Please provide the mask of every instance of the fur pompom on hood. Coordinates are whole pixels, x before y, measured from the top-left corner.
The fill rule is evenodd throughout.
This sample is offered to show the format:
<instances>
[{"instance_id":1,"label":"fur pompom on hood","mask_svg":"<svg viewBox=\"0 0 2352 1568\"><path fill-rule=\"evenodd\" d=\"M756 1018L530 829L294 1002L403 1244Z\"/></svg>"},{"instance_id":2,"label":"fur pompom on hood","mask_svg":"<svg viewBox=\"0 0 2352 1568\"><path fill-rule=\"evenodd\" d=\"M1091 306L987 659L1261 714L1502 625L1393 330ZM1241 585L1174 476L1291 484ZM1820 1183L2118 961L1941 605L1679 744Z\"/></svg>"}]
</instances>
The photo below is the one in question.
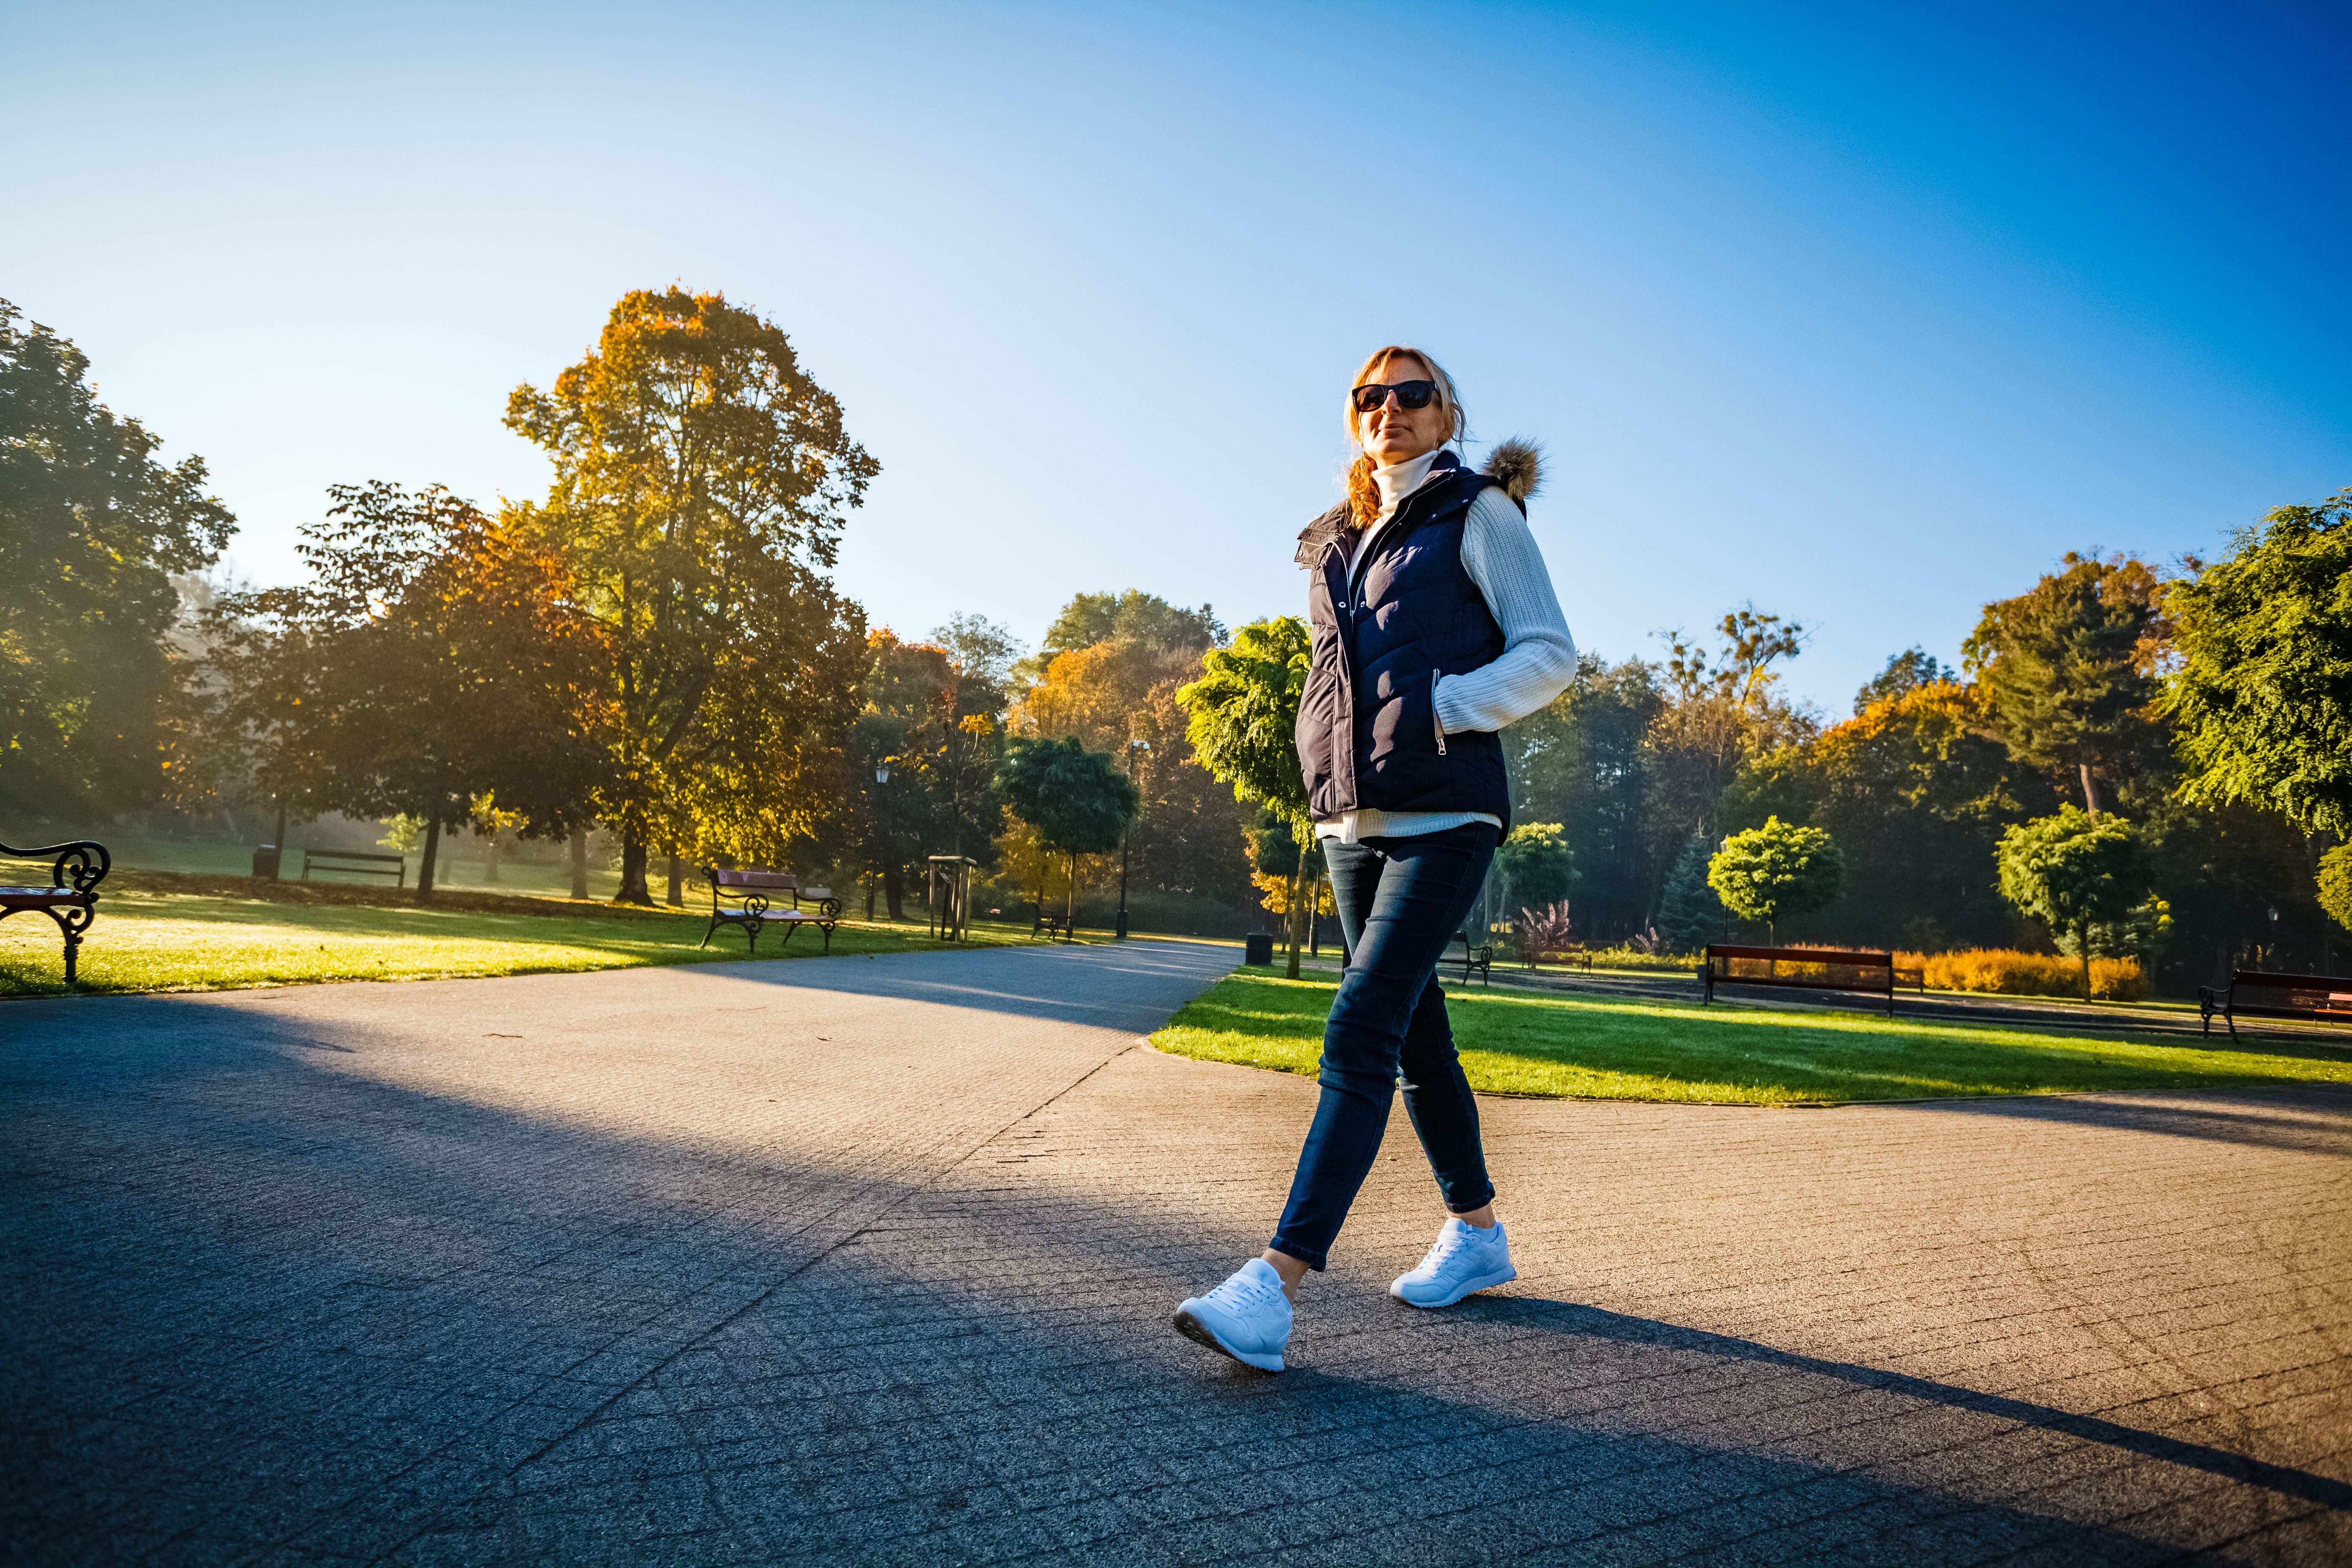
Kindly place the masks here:
<instances>
[{"instance_id":1,"label":"fur pompom on hood","mask_svg":"<svg viewBox=\"0 0 2352 1568\"><path fill-rule=\"evenodd\" d=\"M1522 505L1539 489L1541 448L1538 443L1514 437L1496 446L1482 468L1486 476L1496 481L1509 499Z\"/></svg>"}]
</instances>

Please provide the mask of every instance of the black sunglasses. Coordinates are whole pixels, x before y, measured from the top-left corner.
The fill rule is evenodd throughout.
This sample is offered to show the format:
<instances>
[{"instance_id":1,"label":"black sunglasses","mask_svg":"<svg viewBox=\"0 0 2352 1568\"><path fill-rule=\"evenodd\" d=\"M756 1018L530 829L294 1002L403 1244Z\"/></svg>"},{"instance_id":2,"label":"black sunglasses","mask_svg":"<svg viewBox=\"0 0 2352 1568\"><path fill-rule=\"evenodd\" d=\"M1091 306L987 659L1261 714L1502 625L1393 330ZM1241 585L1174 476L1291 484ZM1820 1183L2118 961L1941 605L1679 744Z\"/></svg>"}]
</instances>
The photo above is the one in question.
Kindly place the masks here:
<instances>
[{"instance_id":1,"label":"black sunglasses","mask_svg":"<svg viewBox=\"0 0 2352 1568\"><path fill-rule=\"evenodd\" d=\"M1352 390L1353 405L1358 413L1369 413L1381 406L1392 392L1400 406L1407 410L1419 410L1429 406L1436 395L1437 388L1433 380L1417 379L1389 385L1371 384L1359 385Z\"/></svg>"}]
</instances>

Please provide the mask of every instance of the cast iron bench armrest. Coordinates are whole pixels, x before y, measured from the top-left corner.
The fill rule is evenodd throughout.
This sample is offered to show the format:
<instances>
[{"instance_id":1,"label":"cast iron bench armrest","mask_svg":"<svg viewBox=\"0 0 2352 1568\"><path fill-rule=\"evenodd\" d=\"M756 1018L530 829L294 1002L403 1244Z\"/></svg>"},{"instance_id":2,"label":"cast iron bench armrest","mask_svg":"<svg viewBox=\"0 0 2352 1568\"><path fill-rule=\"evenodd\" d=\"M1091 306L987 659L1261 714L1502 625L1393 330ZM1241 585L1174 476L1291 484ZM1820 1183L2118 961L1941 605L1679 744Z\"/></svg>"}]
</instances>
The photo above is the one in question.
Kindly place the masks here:
<instances>
[{"instance_id":1,"label":"cast iron bench armrest","mask_svg":"<svg viewBox=\"0 0 2352 1568\"><path fill-rule=\"evenodd\" d=\"M17 912L37 911L47 914L58 926L63 939L65 979L69 985L78 982L78 954L83 933L94 921L99 885L110 871L110 857L102 843L82 840L53 845L21 848L0 842L0 858L31 860L51 859L51 881L47 889L31 886L0 887L0 920Z\"/></svg>"}]
</instances>

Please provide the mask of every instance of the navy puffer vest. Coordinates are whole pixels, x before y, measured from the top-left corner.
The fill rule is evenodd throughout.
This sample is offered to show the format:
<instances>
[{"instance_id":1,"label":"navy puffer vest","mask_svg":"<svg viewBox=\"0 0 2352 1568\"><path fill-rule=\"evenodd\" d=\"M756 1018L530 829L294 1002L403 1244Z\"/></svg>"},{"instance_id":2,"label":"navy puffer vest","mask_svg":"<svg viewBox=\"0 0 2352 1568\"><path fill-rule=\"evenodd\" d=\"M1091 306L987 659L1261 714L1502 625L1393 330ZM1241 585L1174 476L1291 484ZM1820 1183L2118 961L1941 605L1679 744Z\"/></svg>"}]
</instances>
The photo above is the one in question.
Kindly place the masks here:
<instances>
[{"instance_id":1,"label":"navy puffer vest","mask_svg":"<svg viewBox=\"0 0 2352 1568\"><path fill-rule=\"evenodd\" d=\"M1478 669L1501 656L1506 641L1480 591L1462 564L1462 540L1471 503L1494 479L1464 468L1451 452L1441 452L1423 487L1408 498L1352 574L1348 558L1357 540L1344 502L1303 531L1297 559L1308 569L1312 654L1295 735L1314 819L1324 820L1359 807L1388 812L1468 812L1493 815L1509 827L1510 807L1501 742L1491 731L1439 735L1433 701L1437 677Z\"/></svg>"}]
</instances>

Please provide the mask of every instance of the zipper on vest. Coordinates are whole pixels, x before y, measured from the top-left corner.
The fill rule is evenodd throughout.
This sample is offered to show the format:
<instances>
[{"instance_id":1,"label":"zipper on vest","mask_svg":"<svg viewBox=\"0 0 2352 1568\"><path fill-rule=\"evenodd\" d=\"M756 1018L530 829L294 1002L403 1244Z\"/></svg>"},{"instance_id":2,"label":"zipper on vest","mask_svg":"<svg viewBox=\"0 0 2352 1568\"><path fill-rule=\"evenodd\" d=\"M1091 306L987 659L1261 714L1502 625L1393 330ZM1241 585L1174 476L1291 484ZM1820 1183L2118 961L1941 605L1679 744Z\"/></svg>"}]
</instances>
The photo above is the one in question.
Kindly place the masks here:
<instances>
[{"instance_id":1,"label":"zipper on vest","mask_svg":"<svg viewBox=\"0 0 2352 1568\"><path fill-rule=\"evenodd\" d=\"M1446 754L1445 737L1442 723L1437 715L1435 698L1437 684L1441 672L1433 668L1431 676L1432 690L1433 725L1437 752L1441 755Z\"/></svg>"}]
</instances>

